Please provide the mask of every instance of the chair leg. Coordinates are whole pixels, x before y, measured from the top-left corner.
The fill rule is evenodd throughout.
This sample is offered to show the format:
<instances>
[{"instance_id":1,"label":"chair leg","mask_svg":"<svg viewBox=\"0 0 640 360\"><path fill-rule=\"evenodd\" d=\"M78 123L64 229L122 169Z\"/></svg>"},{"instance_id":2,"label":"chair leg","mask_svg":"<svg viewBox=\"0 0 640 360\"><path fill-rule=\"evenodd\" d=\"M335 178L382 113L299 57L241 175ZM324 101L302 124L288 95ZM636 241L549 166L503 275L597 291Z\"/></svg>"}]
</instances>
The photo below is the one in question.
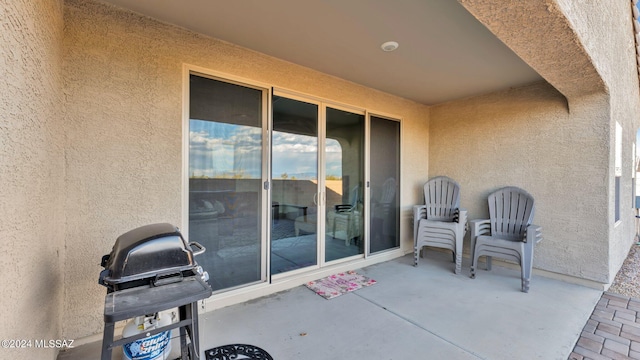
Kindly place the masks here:
<instances>
[{"instance_id":1,"label":"chair leg","mask_svg":"<svg viewBox=\"0 0 640 360\"><path fill-rule=\"evenodd\" d=\"M486 270L489 271L491 270L492 266L492 257L490 256L486 256Z\"/></svg>"},{"instance_id":2,"label":"chair leg","mask_svg":"<svg viewBox=\"0 0 640 360\"><path fill-rule=\"evenodd\" d=\"M457 275L461 272L462 256L463 235L464 233L460 231L456 234L455 247L454 257L455 267L455 274Z\"/></svg>"},{"instance_id":3,"label":"chair leg","mask_svg":"<svg viewBox=\"0 0 640 360\"><path fill-rule=\"evenodd\" d=\"M522 288L522 292L527 293L529 292L530 284L530 273L527 269L527 260L523 259L522 262L522 279L521 284Z\"/></svg>"},{"instance_id":4,"label":"chair leg","mask_svg":"<svg viewBox=\"0 0 640 360\"><path fill-rule=\"evenodd\" d=\"M454 273L457 275L460 274L461 270L462 257L462 253L461 251L454 254L455 258L455 269Z\"/></svg>"},{"instance_id":5,"label":"chair leg","mask_svg":"<svg viewBox=\"0 0 640 360\"><path fill-rule=\"evenodd\" d=\"M522 270L522 292L529 293L531 275L532 273L533 249L533 244L529 242L523 243L521 264Z\"/></svg>"},{"instance_id":6,"label":"chair leg","mask_svg":"<svg viewBox=\"0 0 640 360\"><path fill-rule=\"evenodd\" d=\"M470 278L475 278L475 270L476 262L475 255L476 251L475 247L476 241L475 233L472 227L471 237L470 235L471 244L470 246L471 258Z\"/></svg>"},{"instance_id":7,"label":"chair leg","mask_svg":"<svg viewBox=\"0 0 640 360\"><path fill-rule=\"evenodd\" d=\"M470 276L473 280L474 279L476 275L475 271L477 266L478 259L479 257L475 254L475 250L472 258L472 262L470 270Z\"/></svg>"},{"instance_id":8,"label":"chair leg","mask_svg":"<svg viewBox=\"0 0 640 360\"><path fill-rule=\"evenodd\" d=\"M421 252L421 249L416 245L414 248L414 267L417 267L418 265L419 252Z\"/></svg>"},{"instance_id":9,"label":"chair leg","mask_svg":"<svg viewBox=\"0 0 640 360\"><path fill-rule=\"evenodd\" d=\"M333 222L332 233L332 237L335 241L336 227L336 220L334 217Z\"/></svg>"}]
</instances>

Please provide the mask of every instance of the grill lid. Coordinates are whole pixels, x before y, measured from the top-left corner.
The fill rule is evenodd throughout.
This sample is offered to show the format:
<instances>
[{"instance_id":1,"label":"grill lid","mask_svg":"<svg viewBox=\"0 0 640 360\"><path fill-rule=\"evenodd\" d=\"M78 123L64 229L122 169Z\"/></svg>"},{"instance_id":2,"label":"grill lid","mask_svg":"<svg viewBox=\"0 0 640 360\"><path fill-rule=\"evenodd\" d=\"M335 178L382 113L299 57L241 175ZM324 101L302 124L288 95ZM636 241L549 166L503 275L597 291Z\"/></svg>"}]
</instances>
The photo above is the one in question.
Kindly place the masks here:
<instances>
[{"instance_id":1,"label":"grill lid","mask_svg":"<svg viewBox=\"0 0 640 360\"><path fill-rule=\"evenodd\" d=\"M141 279L174 273L180 273L186 270L193 270L196 265L193 259L193 253L183 238L178 228L168 223L159 223L139 227L123 234L117 238L110 254L103 257L102 265L105 269L101 275L101 284L118 284Z\"/></svg>"}]
</instances>

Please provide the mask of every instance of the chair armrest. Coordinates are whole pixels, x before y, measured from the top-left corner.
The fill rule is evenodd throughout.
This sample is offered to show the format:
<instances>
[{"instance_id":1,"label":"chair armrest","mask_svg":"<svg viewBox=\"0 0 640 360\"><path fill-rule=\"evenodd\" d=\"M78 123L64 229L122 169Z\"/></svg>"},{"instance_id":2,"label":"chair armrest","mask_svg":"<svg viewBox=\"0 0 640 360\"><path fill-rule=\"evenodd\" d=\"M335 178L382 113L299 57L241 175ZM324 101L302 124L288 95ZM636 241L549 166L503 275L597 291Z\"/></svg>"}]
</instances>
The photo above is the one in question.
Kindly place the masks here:
<instances>
[{"instance_id":1,"label":"chair armrest","mask_svg":"<svg viewBox=\"0 0 640 360\"><path fill-rule=\"evenodd\" d=\"M457 208L457 216L455 220L454 218L454 221L462 225L462 228L464 232L466 232L468 223L468 214L467 210L463 208L459 208L458 210Z\"/></svg>"},{"instance_id":2,"label":"chair armrest","mask_svg":"<svg viewBox=\"0 0 640 360\"><path fill-rule=\"evenodd\" d=\"M490 224L491 224L489 219L474 219L476 220L471 220L469 221L471 229L471 237L474 241L477 236L482 235L490 234Z\"/></svg>"},{"instance_id":3,"label":"chair armrest","mask_svg":"<svg viewBox=\"0 0 640 360\"><path fill-rule=\"evenodd\" d=\"M471 248L470 246L472 262L475 258L475 250L477 237L480 235L485 235L490 234L491 227L491 223L489 219L477 219L469 221L470 227L470 234ZM488 265L490 269L490 260L488 260ZM474 275L472 266L472 268L472 278Z\"/></svg>"},{"instance_id":4,"label":"chair armrest","mask_svg":"<svg viewBox=\"0 0 640 360\"><path fill-rule=\"evenodd\" d=\"M467 210L464 208L459 208L455 209L453 221L455 222L462 223L466 223L468 219L467 218Z\"/></svg>"},{"instance_id":5,"label":"chair armrest","mask_svg":"<svg viewBox=\"0 0 640 360\"><path fill-rule=\"evenodd\" d=\"M426 218L426 205L414 205L413 207L414 221Z\"/></svg>"},{"instance_id":6,"label":"chair armrest","mask_svg":"<svg viewBox=\"0 0 640 360\"><path fill-rule=\"evenodd\" d=\"M525 242L529 242L532 241L536 244L543 240L542 233L542 227L533 224L528 226L526 231L525 238Z\"/></svg>"},{"instance_id":7,"label":"chair armrest","mask_svg":"<svg viewBox=\"0 0 640 360\"><path fill-rule=\"evenodd\" d=\"M426 217L426 205L414 205L413 208L413 212L414 238L414 242L416 238L419 222L421 219L425 219Z\"/></svg>"}]
</instances>

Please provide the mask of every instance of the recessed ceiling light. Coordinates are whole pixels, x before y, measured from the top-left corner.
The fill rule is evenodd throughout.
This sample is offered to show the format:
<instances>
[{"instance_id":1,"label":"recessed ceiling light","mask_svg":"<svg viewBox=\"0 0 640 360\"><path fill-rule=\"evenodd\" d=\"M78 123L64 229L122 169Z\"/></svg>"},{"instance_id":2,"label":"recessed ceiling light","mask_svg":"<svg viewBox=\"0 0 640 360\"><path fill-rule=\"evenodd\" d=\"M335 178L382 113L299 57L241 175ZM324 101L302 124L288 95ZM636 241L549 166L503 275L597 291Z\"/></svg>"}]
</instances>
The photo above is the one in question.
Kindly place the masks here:
<instances>
[{"instance_id":1,"label":"recessed ceiling light","mask_svg":"<svg viewBox=\"0 0 640 360\"><path fill-rule=\"evenodd\" d=\"M381 49L386 52L388 52L393 51L397 49L399 45L397 42L393 41L389 41L387 42L386 42L381 45Z\"/></svg>"}]
</instances>

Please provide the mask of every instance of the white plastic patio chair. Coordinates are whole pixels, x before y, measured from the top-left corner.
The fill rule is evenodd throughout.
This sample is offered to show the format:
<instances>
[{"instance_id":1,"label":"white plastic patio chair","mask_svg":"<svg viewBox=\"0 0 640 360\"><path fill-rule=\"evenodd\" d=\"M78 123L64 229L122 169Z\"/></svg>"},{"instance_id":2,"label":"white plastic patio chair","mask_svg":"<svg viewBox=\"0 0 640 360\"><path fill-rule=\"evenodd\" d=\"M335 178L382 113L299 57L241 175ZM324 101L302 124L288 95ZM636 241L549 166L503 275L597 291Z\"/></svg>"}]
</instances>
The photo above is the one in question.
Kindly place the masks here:
<instances>
[{"instance_id":1,"label":"white plastic patio chair","mask_svg":"<svg viewBox=\"0 0 640 360\"><path fill-rule=\"evenodd\" d=\"M344 239L346 247L350 245L352 239L360 237L362 233L361 216L362 216L360 200L360 187L357 185L352 188L350 195L350 204L341 204L335 205L333 210L327 214L327 228L331 230L332 238L337 238Z\"/></svg>"},{"instance_id":2,"label":"white plastic patio chair","mask_svg":"<svg viewBox=\"0 0 640 360\"><path fill-rule=\"evenodd\" d=\"M532 270L533 253L534 245L542 240L541 226L532 225L535 209L534 198L525 191L516 187L504 187L489 195L488 201L490 220L471 220L471 245L472 255L471 278L475 278L475 273L478 263L478 259L482 256L486 256L487 270L491 270L491 260L494 256L502 259L516 261L521 267L521 281L522 291L526 293L529 289Z\"/></svg>"},{"instance_id":3,"label":"white plastic patio chair","mask_svg":"<svg viewBox=\"0 0 640 360\"><path fill-rule=\"evenodd\" d=\"M467 210L459 208L460 200L460 188L457 182L445 176L439 176L428 181L424 186L425 205L414 206L414 266L418 266L418 258L422 256L423 247L427 246L447 249L452 251L455 264L455 274L459 273L461 269L463 240L466 230Z\"/></svg>"},{"instance_id":4,"label":"white plastic patio chair","mask_svg":"<svg viewBox=\"0 0 640 360\"><path fill-rule=\"evenodd\" d=\"M376 202L375 199L372 207L371 216L372 219L377 219L382 222L382 233L385 235L390 235L395 228L395 224L393 221L393 215L391 215L394 206L395 206L396 180L391 177L386 179L381 188L379 198Z\"/></svg>"}]
</instances>

